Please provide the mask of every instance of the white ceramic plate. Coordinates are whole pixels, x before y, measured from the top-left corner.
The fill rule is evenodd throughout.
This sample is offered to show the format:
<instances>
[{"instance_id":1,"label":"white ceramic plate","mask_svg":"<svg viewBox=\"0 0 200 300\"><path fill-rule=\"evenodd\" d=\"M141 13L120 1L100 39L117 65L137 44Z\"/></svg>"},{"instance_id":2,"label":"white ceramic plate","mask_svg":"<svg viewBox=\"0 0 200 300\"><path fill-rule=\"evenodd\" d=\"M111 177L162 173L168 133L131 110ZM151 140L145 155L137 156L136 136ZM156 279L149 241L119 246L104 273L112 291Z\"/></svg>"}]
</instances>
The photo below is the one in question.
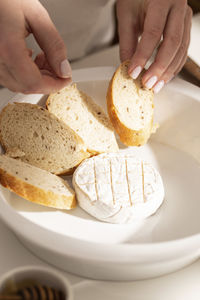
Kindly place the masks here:
<instances>
[{"instance_id":1,"label":"white ceramic plate","mask_svg":"<svg viewBox=\"0 0 200 300\"><path fill-rule=\"evenodd\" d=\"M97 279L124 280L142 279L161 275L178 269L197 259L200 255L200 202L199 198L200 174L200 96L199 89L181 80L175 80L166 87L155 99L155 120L161 124L156 134L152 136L148 144L139 148L128 148L127 151L132 151L152 163L159 171L163 179L165 190L165 201L156 214L143 221L131 224L120 225L103 223L90 216L78 207L70 212L61 211L44 207L29 202L1 187L0 212L4 220L30 250L48 262L68 271L79 275ZM74 71L73 77L79 87L93 97L95 101L106 109L106 90L114 69L110 68L94 68ZM44 104L45 99L44 95L17 95L11 101L27 102ZM121 149L126 148L119 142ZM71 181L70 176L66 180Z\"/></svg>"}]
</instances>

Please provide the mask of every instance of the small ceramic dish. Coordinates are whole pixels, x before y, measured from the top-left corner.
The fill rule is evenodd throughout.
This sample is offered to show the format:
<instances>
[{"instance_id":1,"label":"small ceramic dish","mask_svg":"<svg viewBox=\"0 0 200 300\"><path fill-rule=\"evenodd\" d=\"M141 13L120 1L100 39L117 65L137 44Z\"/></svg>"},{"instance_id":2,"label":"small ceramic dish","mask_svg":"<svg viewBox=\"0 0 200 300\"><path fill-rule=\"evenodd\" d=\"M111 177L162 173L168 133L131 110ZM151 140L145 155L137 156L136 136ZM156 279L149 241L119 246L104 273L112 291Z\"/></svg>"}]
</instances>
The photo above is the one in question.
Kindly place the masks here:
<instances>
[{"instance_id":1,"label":"small ceramic dish","mask_svg":"<svg viewBox=\"0 0 200 300\"><path fill-rule=\"evenodd\" d=\"M72 289L70 284L65 277L64 277L58 272L48 267L36 266L22 266L24 267L19 267L9 271L0 278L0 294L9 294L15 292L19 286L24 284L24 286L29 282L34 283L38 283L44 286L61 291L63 294L66 300L73 300L73 294Z\"/></svg>"}]
</instances>

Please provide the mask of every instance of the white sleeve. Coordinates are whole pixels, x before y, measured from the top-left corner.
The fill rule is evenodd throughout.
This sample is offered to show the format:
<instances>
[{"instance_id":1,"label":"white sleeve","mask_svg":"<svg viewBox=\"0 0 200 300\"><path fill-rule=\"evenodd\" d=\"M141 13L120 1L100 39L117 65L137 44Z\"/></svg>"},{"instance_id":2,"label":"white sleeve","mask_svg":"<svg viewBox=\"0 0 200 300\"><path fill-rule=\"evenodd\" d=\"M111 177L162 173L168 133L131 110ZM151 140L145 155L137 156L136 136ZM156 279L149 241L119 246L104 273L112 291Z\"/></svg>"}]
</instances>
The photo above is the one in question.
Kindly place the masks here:
<instances>
[{"instance_id":1,"label":"white sleeve","mask_svg":"<svg viewBox=\"0 0 200 300\"><path fill-rule=\"evenodd\" d=\"M77 59L82 57L109 44L113 38L114 32L114 4L115 0L86 0L88 1L80 0L41 0L42 5L47 9L53 22L60 33L66 45L69 60ZM38 53L39 49L31 37L27 39L28 47L34 50L34 52Z\"/></svg>"}]
</instances>

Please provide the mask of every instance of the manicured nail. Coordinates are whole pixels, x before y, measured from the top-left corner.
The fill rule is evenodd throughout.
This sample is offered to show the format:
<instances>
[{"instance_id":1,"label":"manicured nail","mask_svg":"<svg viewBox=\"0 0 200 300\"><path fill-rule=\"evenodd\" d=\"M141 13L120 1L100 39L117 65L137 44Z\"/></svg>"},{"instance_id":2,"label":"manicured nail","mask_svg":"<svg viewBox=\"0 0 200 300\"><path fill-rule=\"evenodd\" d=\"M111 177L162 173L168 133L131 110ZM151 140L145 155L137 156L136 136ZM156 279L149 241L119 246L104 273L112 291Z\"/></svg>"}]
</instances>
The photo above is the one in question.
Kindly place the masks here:
<instances>
[{"instance_id":1,"label":"manicured nail","mask_svg":"<svg viewBox=\"0 0 200 300\"><path fill-rule=\"evenodd\" d=\"M157 79L157 76L152 76L145 84L145 86L149 89L151 89L157 81L158 77Z\"/></svg>"},{"instance_id":2,"label":"manicured nail","mask_svg":"<svg viewBox=\"0 0 200 300\"><path fill-rule=\"evenodd\" d=\"M72 76L72 72L71 67L67 59L65 59L65 60L61 62L60 68L62 77L65 78L70 78Z\"/></svg>"},{"instance_id":3,"label":"manicured nail","mask_svg":"<svg viewBox=\"0 0 200 300\"><path fill-rule=\"evenodd\" d=\"M163 88L164 84L164 80L160 80L162 81L158 81L156 85L155 84L153 91L154 89L154 93L157 93Z\"/></svg>"},{"instance_id":4,"label":"manicured nail","mask_svg":"<svg viewBox=\"0 0 200 300\"><path fill-rule=\"evenodd\" d=\"M136 79L138 77L142 70L142 67L141 66L137 66L131 73L130 76L134 79Z\"/></svg>"}]
</instances>

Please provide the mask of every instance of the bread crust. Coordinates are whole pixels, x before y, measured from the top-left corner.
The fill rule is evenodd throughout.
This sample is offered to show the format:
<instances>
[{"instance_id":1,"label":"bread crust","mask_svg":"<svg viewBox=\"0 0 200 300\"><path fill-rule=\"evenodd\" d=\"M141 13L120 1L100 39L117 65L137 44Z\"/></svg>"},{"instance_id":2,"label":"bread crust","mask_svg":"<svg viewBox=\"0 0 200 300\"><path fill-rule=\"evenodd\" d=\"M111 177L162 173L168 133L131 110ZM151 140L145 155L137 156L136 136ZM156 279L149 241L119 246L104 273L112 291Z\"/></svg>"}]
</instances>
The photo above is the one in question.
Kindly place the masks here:
<instances>
[{"instance_id":1,"label":"bread crust","mask_svg":"<svg viewBox=\"0 0 200 300\"><path fill-rule=\"evenodd\" d=\"M0 181L1 185L25 199L30 201L41 205L59 209L64 209L68 210L73 208L76 207L76 201L75 194L71 196L67 196L54 193L51 191L45 191L22 180L6 172L4 169L0 168Z\"/></svg>"},{"instance_id":2,"label":"bread crust","mask_svg":"<svg viewBox=\"0 0 200 300\"><path fill-rule=\"evenodd\" d=\"M109 117L113 125L113 126L118 134L122 143L128 146L140 146L145 144L153 131L153 115L149 124L144 128L140 130L133 130L125 126L120 120L118 116L118 114L114 104L113 97L113 84L119 71L120 71L121 65L120 65L113 75L111 80L110 80L107 92L107 109ZM129 64L129 60L122 63L125 64ZM153 91L152 93L152 99L153 97Z\"/></svg>"}]
</instances>

